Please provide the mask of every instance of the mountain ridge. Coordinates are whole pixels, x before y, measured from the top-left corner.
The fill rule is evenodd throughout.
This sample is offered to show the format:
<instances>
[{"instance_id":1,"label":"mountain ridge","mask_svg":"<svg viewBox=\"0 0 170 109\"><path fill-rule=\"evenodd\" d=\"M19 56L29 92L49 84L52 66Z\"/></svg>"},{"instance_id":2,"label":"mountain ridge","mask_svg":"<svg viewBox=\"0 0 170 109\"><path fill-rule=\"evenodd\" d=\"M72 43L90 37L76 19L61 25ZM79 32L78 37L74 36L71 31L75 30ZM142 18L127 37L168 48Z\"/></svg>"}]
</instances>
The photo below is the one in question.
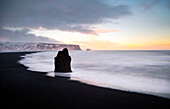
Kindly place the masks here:
<instances>
[{"instance_id":1,"label":"mountain ridge","mask_svg":"<svg viewBox=\"0 0 170 109\"><path fill-rule=\"evenodd\" d=\"M0 42L0 51L56 51L61 50L65 48L67 48L69 50L81 50L80 46L79 45L69 44L61 44L49 43L45 43L37 42L39 43L31 42Z\"/></svg>"}]
</instances>

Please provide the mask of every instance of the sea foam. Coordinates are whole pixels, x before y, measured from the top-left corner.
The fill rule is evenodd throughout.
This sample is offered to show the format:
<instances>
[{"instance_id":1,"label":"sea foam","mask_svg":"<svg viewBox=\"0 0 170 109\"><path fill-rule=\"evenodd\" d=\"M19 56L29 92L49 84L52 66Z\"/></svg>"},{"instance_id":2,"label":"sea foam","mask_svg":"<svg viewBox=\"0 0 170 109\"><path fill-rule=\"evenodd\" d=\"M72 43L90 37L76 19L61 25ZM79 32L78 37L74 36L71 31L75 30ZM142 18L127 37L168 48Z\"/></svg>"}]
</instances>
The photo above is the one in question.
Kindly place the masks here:
<instances>
[{"instance_id":1,"label":"sea foam","mask_svg":"<svg viewBox=\"0 0 170 109\"><path fill-rule=\"evenodd\" d=\"M57 73L58 76L71 76L71 80L76 80L90 84L105 87L122 90L143 93L150 94L163 97L170 98L170 51L69 51L72 58L72 66L73 72L68 75L59 74ZM24 56L25 58L19 62L28 67L28 70L46 72L48 72L47 76L55 76L56 73L53 72L54 68L54 58L58 52L37 52L39 53L28 54Z\"/></svg>"}]
</instances>

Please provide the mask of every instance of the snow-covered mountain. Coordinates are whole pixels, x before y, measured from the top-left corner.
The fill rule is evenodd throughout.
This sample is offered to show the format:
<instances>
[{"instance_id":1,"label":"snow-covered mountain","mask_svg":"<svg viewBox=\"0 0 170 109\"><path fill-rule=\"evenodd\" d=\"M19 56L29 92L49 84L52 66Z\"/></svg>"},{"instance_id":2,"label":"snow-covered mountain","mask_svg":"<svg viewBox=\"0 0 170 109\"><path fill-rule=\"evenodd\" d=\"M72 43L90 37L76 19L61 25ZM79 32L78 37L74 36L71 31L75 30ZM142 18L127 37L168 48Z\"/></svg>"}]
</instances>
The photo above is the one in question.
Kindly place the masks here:
<instances>
[{"instance_id":1,"label":"snow-covered mountain","mask_svg":"<svg viewBox=\"0 0 170 109\"><path fill-rule=\"evenodd\" d=\"M44 43L37 43L21 42L17 43L9 42L0 42L0 51L51 51L62 50L64 48L68 48L70 50L81 50L79 46L79 45L64 44L60 44Z\"/></svg>"}]
</instances>

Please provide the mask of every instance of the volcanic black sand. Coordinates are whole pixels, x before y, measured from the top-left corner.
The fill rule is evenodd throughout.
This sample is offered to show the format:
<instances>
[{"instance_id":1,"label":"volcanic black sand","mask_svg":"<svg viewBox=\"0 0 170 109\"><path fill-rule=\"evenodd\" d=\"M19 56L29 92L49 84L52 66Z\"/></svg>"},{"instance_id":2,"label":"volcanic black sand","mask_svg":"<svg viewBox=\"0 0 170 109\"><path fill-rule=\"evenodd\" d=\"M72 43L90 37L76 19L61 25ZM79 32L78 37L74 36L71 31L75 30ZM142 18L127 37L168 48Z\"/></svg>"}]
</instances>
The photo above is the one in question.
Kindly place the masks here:
<instances>
[{"instance_id":1,"label":"volcanic black sand","mask_svg":"<svg viewBox=\"0 0 170 109\"><path fill-rule=\"evenodd\" d=\"M0 53L0 82L1 98L1 108L5 109L6 108L11 108L15 109L22 108L22 109L29 108L29 109L34 108L50 108L63 109L67 108L72 109L79 108L77 109L89 108L93 108L91 109L97 108L108 109L106 108L117 109L127 108L132 109L152 109L159 108L161 109L166 108L170 108L170 100L168 99L158 97L149 95L134 93L105 88L84 84L77 81L72 81L67 79L59 78L48 77L43 74L45 73L28 71L26 67L16 62L20 60L22 55L29 53L29 52L24 53L20 52L21 53Z\"/></svg>"}]
</instances>

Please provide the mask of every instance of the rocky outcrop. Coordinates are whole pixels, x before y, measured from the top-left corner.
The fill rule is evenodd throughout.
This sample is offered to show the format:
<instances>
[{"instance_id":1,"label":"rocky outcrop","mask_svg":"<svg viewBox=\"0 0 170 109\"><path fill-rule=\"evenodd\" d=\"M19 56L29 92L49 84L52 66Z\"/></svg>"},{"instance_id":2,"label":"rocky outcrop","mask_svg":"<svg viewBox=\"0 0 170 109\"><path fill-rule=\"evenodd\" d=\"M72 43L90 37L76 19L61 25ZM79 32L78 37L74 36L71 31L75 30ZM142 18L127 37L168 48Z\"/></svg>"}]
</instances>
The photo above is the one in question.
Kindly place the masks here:
<instances>
[{"instance_id":1,"label":"rocky outcrop","mask_svg":"<svg viewBox=\"0 0 170 109\"><path fill-rule=\"evenodd\" d=\"M86 51L91 51L91 49L86 49Z\"/></svg>"},{"instance_id":2,"label":"rocky outcrop","mask_svg":"<svg viewBox=\"0 0 170 109\"><path fill-rule=\"evenodd\" d=\"M72 72L71 69L71 56L70 58L68 50L69 49L65 48L63 50L58 52L57 56L54 58L55 62L55 67L54 71L57 72Z\"/></svg>"}]
</instances>

